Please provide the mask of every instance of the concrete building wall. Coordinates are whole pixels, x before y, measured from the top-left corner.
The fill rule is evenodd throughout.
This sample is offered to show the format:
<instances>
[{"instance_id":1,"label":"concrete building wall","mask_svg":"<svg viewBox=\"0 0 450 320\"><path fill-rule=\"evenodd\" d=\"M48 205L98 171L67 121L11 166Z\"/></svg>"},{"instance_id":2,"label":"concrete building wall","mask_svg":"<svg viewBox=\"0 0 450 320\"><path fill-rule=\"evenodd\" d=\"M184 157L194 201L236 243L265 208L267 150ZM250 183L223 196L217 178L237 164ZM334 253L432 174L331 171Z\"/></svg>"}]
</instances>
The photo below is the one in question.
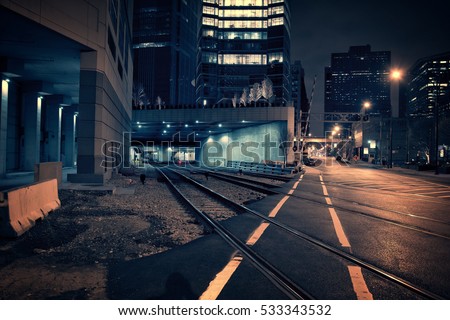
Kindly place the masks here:
<instances>
[{"instance_id":1,"label":"concrete building wall","mask_svg":"<svg viewBox=\"0 0 450 320\"><path fill-rule=\"evenodd\" d=\"M241 161L257 163L275 162L282 163L285 161L284 153L286 150L286 162L293 162L293 153L290 144L282 144L289 139L292 141L292 137L288 137L287 132L287 122L283 121L276 122L235 130L231 132L218 135L212 135L202 143L202 148L197 160L202 162L206 166L226 165L227 161Z\"/></svg>"}]
</instances>

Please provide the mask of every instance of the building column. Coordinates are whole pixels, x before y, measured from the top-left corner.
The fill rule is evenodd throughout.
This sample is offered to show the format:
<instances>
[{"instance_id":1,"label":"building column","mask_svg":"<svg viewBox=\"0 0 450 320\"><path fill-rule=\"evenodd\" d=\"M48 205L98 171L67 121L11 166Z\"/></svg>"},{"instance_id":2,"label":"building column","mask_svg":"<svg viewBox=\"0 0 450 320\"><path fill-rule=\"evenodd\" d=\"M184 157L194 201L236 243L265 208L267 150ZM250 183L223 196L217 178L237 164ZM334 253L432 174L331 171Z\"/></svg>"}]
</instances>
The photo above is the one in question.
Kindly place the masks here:
<instances>
[{"instance_id":1,"label":"building column","mask_svg":"<svg viewBox=\"0 0 450 320\"><path fill-rule=\"evenodd\" d=\"M7 134L8 112L8 92L9 84L7 80L2 80L1 90L0 113L0 178L6 176L6 164L7 142Z\"/></svg>"},{"instance_id":2,"label":"building column","mask_svg":"<svg viewBox=\"0 0 450 320\"><path fill-rule=\"evenodd\" d=\"M91 69L97 65L97 52L81 52L80 89L80 97L79 101L76 133L77 139L77 174L68 174L68 181L75 183L104 183L105 167L103 164L105 159L103 152L103 145L105 141L103 138L103 131L104 126L102 117L104 116L103 109L104 109L101 91L104 90L102 74L96 70Z\"/></svg>"},{"instance_id":3,"label":"building column","mask_svg":"<svg viewBox=\"0 0 450 320\"><path fill-rule=\"evenodd\" d=\"M61 126L62 110L61 101L56 97L51 96L46 98L46 127L47 137L46 144L47 142L46 152L47 160L50 162L56 162L60 161L61 147Z\"/></svg>"},{"instance_id":4,"label":"building column","mask_svg":"<svg viewBox=\"0 0 450 320\"><path fill-rule=\"evenodd\" d=\"M28 171L33 171L35 164L40 162L40 151L41 129L41 110L43 97L39 96L39 94L35 92L28 92L23 94L22 99L23 116L24 134L24 144L23 151L24 153L23 170Z\"/></svg>"},{"instance_id":5,"label":"building column","mask_svg":"<svg viewBox=\"0 0 450 320\"><path fill-rule=\"evenodd\" d=\"M65 135L64 154L65 156L63 165L67 167L74 167L76 160L76 145L75 141L76 135L76 125L78 113L76 112L68 111L64 110L64 137Z\"/></svg>"}]
</instances>

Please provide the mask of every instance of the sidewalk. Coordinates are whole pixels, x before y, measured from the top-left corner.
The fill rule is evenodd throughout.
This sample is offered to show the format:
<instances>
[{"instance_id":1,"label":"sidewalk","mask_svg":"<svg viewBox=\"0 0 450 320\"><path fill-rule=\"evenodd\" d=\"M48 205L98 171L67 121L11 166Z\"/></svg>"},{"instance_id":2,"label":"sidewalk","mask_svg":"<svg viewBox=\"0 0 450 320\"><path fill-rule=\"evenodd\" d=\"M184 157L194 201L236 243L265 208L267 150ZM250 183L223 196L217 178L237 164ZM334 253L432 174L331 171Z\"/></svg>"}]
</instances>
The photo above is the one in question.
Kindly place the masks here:
<instances>
[{"instance_id":1,"label":"sidewalk","mask_svg":"<svg viewBox=\"0 0 450 320\"><path fill-rule=\"evenodd\" d=\"M27 171L23 172L15 172L7 173L5 178L0 178L0 191L4 191L10 189L15 188L33 183L34 183L34 171ZM76 173L76 168L63 167L62 172L63 176L62 179L63 183L67 182L67 175L72 173Z\"/></svg>"},{"instance_id":2,"label":"sidewalk","mask_svg":"<svg viewBox=\"0 0 450 320\"><path fill-rule=\"evenodd\" d=\"M436 175L434 170L420 171L398 167L388 168L385 166L375 164L371 164L363 161L359 161L355 164L353 161L349 166L352 167L369 168L390 171L400 174L412 176L432 178L434 180L446 182L450 182L450 174L441 174Z\"/></svg>"}]
</instances>

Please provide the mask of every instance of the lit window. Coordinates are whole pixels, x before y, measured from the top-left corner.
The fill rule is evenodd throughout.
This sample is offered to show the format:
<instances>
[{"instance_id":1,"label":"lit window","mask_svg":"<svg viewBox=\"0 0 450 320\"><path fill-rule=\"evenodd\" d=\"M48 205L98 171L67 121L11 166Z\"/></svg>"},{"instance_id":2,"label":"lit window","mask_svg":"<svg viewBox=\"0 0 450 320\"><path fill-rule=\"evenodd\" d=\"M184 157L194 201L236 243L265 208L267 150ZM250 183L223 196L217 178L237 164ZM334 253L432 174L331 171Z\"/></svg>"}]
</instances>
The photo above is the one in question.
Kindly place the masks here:
<instances>
[{"instance_id":1,"label":"lit window","mask_svg":"<svg viewBox=\"0 0 450 320\"><path fill-rule=\"evenodd\" d=\"M219 55L219 64L233 64L254 65L263 65L267 64L267 56L263 54L264 55L258 54L222 54L224 55Z\"/></svg>"},{"instance_id":2,"label":"lit window","mask_svg":"<svg viewBox=\"0 0 450 320\"><path fill-rule=\"evenodd\" d=\"M277 7L269 8L269 15L273 15L282 14L284 13L284 8L283 6L279 6Z\"/></svg>"},{"instance_id":3,"label":"lit window","mask_svg":"<svg viewBox=\"0 0 450 320\"><path fill-rule=\"evenodd\" d=\"M284 24L284 20L283 17L276 17L278 18L269 19L269 26L273 26L282 25Z\"/></svg>"},{"instance_id":4,"label":"lit window","mask_svg":"<svg viewBox=\"0 0 450 320\"><path fill-rule=\"evenodd\" d=\"M279 63L283 62L283 54L282 52L278 52L276 53L271 53L268 55L268 59L269 63Z\"/></svg>"},{"instance_id":5,"label":"lit window","mask_svg":"<svg viewBox=\"0 0 450 320\"><path fill-rule=\"evenodd\" d=\"M214 20L216 19L208 17L203 17L203 25L204 25L214 26L215 24L214 25L215 21Z\"/></svg>"},{"instance_id":6,"label":"lit window","mask_svg":"<svg viewBox=\"0 0 450 320\"><path fill-rule=\"evenodd\" d=\"M267 23L266 21L256 20L229 20L227 21L223 21L218 25L223 27L220 28L265 28L267 27Z\"/></svg>"},{"instance_id":7,"label":"lit window","mask_svg":"<svg viewBox=\"0 0 450 320\"><path fill-rule=\"evenodd\" d=\"M261 6L265 5L266 0L219 0L219 4L225 6Z\"/></svg>"},{"instance_id":8,"label":"lit window","mask_svg":"<svg viewBox=\"0 0 450 320\"><path fill-rule=\"evenodd\" d=\"M216 37L215 32L214 30L210 30L206 29L202 31L204 32L202 33L204 37Z\"/></svg>"},{"instance_id":9,"label":"lit window","mask_svg":"<svg viewBox=\"0 0 450 320\"><path fill-rule=\"evenodd\" d=\"M214 15L215 9L216 8L205 6L203 6L203 13L205 14L209 14Z\"/></svg>"}]
</instances>

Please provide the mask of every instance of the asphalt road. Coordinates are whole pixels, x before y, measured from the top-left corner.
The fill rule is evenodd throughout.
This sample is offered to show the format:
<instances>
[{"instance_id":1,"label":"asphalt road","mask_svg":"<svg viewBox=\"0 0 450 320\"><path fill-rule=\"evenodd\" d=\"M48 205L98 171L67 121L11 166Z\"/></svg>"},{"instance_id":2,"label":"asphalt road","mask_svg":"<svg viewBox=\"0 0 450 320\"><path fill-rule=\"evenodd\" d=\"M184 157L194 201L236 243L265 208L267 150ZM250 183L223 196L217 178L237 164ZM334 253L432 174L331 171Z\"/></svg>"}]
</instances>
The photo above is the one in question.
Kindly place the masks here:
<instances>
[{"instance_id":1,"label":"asphalt road","mask_svg":"<svg viewBox=\"0 0 450 320\"><path fill-rule=\"evenodd\" d=\"M450 263L450 217L449 213L450 197L449 179L423 175L411 175L409 171L383 169L362 165L344 165L329 159L317 167L308 167L295 190L278 212L276 219L298 230L335 248L350 254L420 288L446 299L450 299L450 275L447 270ZM265 256L303 288L319 299L419 299L422 297L396 284L391 283L370 271L355 269L355 265L286 234L270 226L254 248ZM251 206L260 212L272 207L282 197L269 197ZM286 190L293 188L290 184Z\"/></svg>"}]
</instances>

